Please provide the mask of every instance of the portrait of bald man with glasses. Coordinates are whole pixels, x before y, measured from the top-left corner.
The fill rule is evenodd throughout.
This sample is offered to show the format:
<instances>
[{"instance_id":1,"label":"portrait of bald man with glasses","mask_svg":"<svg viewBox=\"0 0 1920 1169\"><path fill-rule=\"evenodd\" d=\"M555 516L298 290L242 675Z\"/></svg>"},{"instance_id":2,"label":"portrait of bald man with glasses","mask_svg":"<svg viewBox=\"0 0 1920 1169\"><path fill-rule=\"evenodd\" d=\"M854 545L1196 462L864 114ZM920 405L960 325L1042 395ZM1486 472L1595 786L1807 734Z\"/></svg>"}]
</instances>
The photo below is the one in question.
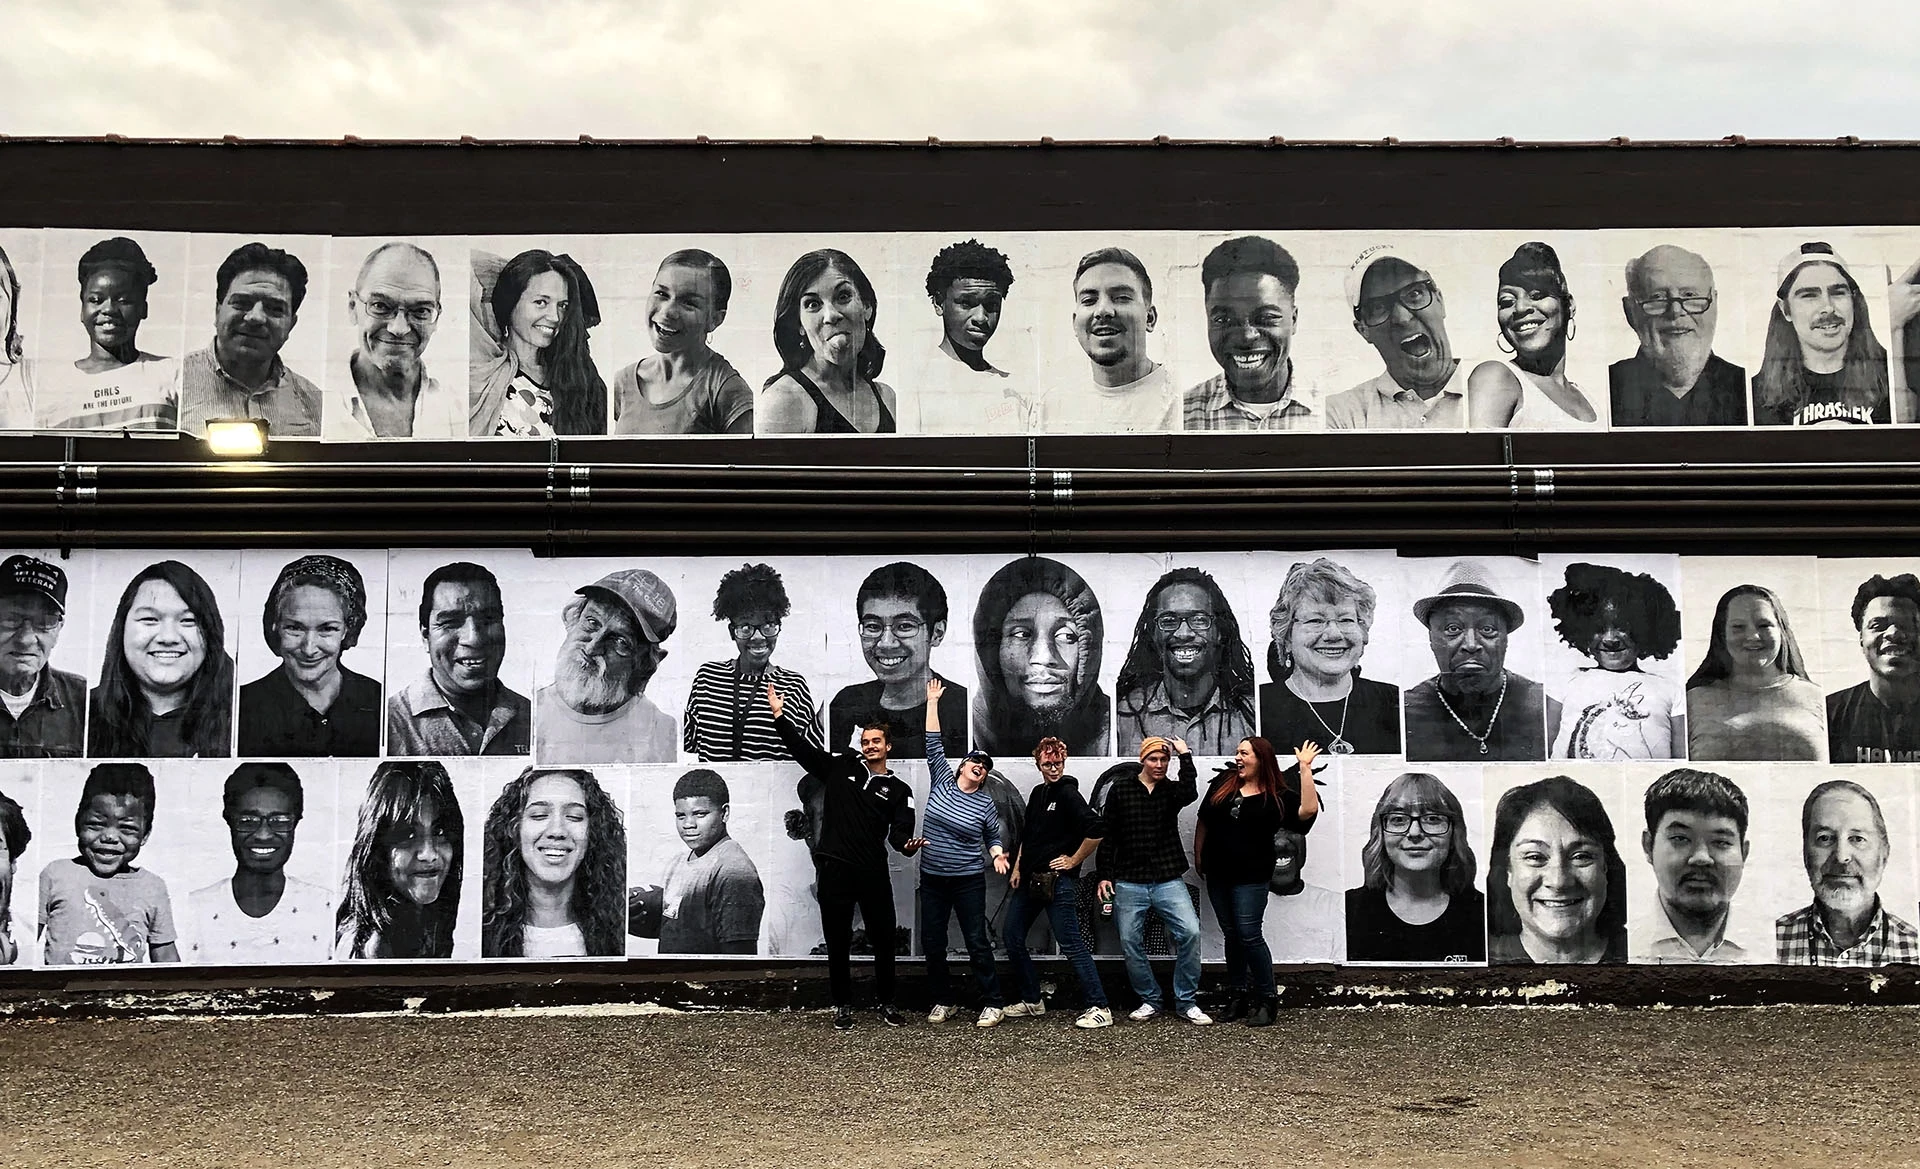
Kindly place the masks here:
<instances>
[{"instance_id":1,"label":"portrait of bald man with glasses","mask_svg":"<svg viewBox=\"0 0 1920 1169\"><path fill-rule=\"evenodd\" d=\"M441 383L428 373L424 353L443 315L440 266L428 251L410 242L396 241L377 246L365 259L348 294L347 309L356 345L348 360L348 384L336 386L324 420L324 433L330 438L353 440L384 438L451 439L467 437L467 392L463 382Z\"/></svg>"},{"instance_id":2,"label":"portrait of bald man with glasses","mask_svg":"<svg viewBox=\"0 0 1920 1169\"><path fill-rule=\"evenodd\" d=\"M1611 425L1656 427L1743 426L1747 423L1746 371L1712 352L1719 306L1712 270L1704 258L1678 246L1660 245L1629 261L1625 269L1626 294L1621 307L1640 344L1634 355L1610 366Z\"/></svg>"},{"instance_id":3,"label":"portrait of bald man with glasses","mask_svg":"<svg viewBox=\"0 0 1920 1169\"><path fill-rule=\"evenodd\" d=\"M1123 755L1137 749L1144 740L1152 736L1186 740L1199 755L1232 756L1240 740L1253 734L1256 682L1252 659L1226 597L1210 573L1189 566L1165 573L1149 591L1117 682L1118 704L1117 751Z\"/></svg>"}]
</instances>

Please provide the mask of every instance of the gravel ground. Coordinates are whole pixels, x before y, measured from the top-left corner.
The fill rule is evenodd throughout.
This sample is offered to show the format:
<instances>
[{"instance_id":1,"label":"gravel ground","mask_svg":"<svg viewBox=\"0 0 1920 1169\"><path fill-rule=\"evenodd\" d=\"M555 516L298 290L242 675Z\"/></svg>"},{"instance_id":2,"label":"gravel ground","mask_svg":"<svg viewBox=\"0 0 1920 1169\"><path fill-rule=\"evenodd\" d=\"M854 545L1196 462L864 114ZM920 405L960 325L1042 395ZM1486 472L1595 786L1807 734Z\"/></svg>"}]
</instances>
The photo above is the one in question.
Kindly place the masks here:
<instances>
[{"instance_id":1,"label":"gravel ground","mask_svg":"<svg viewBox=\"0 0 1920 1169\"><path fill-rule=\"evenodd\" d=\"M0 1128L6 1169L123 1165L260 1167L505 1166L1047 1166L1349 1165L1376 1160L1396 1166L1920 1165L1920 1015L1906 1008L1784 1008L1696 1010L1394 1008L1286 1011L1276 1028L1198 1027L1164 1020L1081 1034L1063 1012L982 1032L965 1022L888 1031L865 1013L853 1033L834 1033L825 1013L638 1014L630 1012L0 1023Z\"/></svg>"}]
</instances>

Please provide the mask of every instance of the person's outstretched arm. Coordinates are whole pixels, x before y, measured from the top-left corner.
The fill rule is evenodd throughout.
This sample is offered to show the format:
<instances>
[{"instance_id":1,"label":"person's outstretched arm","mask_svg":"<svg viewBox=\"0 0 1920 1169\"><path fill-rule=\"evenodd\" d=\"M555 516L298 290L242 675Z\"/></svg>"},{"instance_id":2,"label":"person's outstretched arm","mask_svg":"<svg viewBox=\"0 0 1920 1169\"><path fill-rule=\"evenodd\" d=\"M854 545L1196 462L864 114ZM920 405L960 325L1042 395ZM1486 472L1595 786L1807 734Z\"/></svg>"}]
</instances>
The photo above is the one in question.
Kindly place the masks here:
<instances>
[{"instance_id":1,"label":"person's outstretched arm","mask_svg":"<svg viewBox=\"0 0 1920 1169\"><path fill-rule=\"evenodd\" d=\"M802 729L794 725L791 719L787 719L784 700L772 684L767 684L768 701L774 717L774 730L795 760L809 773L825 778L839 774L839 761L835 756L810 742Z\"/></svg>"},{"instance_id":2,"label":"person's outstretched arm","mask_svg":"<svg viewBox=\"0 0 1920 1169\"><path fill-rule=\"evenodd\" d=\"M936 788L957 786L953 768L947 757L939 723L938 704L945 688L941 680L936 677L929 679L926 690L925 751L932 786Z\"/></svg>"}]
</instances>

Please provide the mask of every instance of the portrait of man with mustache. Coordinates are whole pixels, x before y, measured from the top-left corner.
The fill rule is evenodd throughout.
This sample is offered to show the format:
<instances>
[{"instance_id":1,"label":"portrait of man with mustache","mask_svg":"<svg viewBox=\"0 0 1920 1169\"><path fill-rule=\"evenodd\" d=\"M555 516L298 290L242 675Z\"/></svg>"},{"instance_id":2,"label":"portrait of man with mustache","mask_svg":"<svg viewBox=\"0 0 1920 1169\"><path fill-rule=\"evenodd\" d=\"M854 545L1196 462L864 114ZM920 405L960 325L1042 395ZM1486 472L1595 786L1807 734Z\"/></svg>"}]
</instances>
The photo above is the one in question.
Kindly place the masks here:
<instances>
[{"instance_id":1,"label":"portrait of man with mustache","mask_svg":"<svg viewBox=\"0 0 1920 1169\"><path fill-rule=\"evenodd\" d=\"M1878 892L1890 855L1890 836L1879 802L1865 787L1851 781L1835 780L1818 785L1807 795L1802 814L1803 860L1813 895L1812 904L1779 917L1775 924L1776 953L1779 964L1858 967L1920 962L1920 935L1911 924L1887 911Z\"/></svg>"},{"instance_id":2,"label":"portrait of man with mustache","mask_svg":"<svg viewBox=\"0 0 1920 1169\"><path fill-rule=\"evenodd\" d=\"M1646 826L1640 842L1657 884L1657 899L1629 928L1631 961L1653 963L1717 963L1764 962L1770 956L1763 934L1757 934L1745 915L1734 912L1733 899L1740 886L1751 845L1748 838L1749 804L1742 790L1725 776L1690 768L1678 768L1661 775L1648 788L1644 799Z\"/></svg>"},{"instance_id":3,"label":"portrait of man with mustache","mask_svg":"<svg viewBox=\"0 0 1920 1169\"><path fill-rule=\"evenodd\" d=\"M624 569L581 587L562 613L566 633L555 664L554 681L536 693L536 756L545 764L673 762L677 757L679 730L676 720L652 702L644 691L668 653L661 645L677 626L677 607L671 590L658 576L644 569Z\"/></svg>"},{"instance_id":4,"label":"portrait of man with mustache","mask_svg":"<svg viewBox=\"0 0 1920 1169\"><path fill-rule=\"evenodd\" d=\"M1807 242L1781 260L1776 271L1775 303L1770 313L1762 364L1753 381L1753 411L1756 425L1885 424L1892 420L1888 353L1872 331L1867 301L1848 263L1825 242Z\"/></svg>"},{"instance_id":5,"label":"portrait of man with mustache","mask_svg":"<svg viewBox=\"0 0 1920 1169\"><path fill-rule=\"evenodd\" d=\"M1745 370L1712 352L1719 307L1713 272L1706 259L1684 248L1662 244L1629 261L1625 269L1626 294L1621 301L1622 310L1640 345L1632 356L1609 366L1612 427L1744 426L1747 421Z\"/></svg>"},{"instance_id":6,"label":"portrait of man with mustache","mask_svg":"<svg viewBox=\"0 0 1920 1169\"><path fill-rule=\"evenodd\" d=\"M208 419L257 418L267 420L272 437L319 437L321 430L321 396L317 385L285 366L279 355L294 330L308 287L308 270L296 255L253 241L234 250L220 265L216 275L214 338L209 346L183 359L180 429L199 436Z\"/></svg>"}]
</instances>

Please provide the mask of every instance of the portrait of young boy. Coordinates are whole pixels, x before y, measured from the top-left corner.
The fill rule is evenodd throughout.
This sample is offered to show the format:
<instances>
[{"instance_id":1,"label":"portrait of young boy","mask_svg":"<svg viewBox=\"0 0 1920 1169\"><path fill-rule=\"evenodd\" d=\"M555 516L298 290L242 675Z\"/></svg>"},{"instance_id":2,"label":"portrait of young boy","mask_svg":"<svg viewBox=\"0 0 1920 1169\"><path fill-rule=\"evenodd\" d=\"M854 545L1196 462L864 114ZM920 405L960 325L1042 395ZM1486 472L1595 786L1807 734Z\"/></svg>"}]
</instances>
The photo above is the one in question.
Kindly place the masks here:
<instances>
[{"instance_id":1,"label":"portrait of young boy","mask_svg":"<svg viewBox=\"0 0 1920 1169\"><path fill-rule=\"evenodd\" d=\"M85 780L76 811L77 856L53 861L42 870L39 881L40 937L46 965L88 965L179 961L175 924L166 884L161 878L135 864L151 832L155 802L154 779L146 767L136 763L105 763L94 766Z\"/></svg>"}]
</instances>

